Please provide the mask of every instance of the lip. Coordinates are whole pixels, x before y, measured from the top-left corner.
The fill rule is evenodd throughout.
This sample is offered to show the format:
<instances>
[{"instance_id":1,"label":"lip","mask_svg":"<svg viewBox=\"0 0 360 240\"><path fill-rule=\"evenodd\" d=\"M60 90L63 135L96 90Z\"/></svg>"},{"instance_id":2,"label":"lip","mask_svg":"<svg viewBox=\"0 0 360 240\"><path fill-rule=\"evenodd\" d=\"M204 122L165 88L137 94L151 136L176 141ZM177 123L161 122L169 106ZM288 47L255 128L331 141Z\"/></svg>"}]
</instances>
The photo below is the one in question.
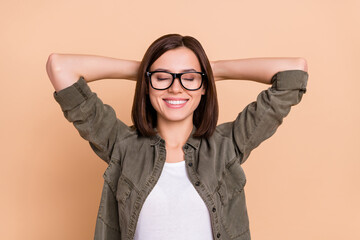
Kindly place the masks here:
<instances>
[{"instance_id":1,"label":"lip","mask_svg":"<svg viewBox=\"0 0 360 240\"><path fill-rule=\"evenodd\" d=\"M185 106L189 99L183 98L164 98L163 101L165 102L166 106L173 109L177 109L181 108ZM170 103L169 101L173 102L180 101L184 101L183 103L179 103L175 104Z\"/></svg>"}]
</instances>

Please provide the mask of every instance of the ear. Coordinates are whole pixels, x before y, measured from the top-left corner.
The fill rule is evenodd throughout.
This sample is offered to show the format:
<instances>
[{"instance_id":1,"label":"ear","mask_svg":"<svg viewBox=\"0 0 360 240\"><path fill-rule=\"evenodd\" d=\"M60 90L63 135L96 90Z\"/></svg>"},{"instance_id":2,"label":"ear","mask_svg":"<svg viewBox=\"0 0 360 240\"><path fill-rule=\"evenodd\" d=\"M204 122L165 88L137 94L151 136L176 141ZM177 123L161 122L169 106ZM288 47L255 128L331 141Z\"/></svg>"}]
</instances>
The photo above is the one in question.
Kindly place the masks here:
<instances>
[{"instance_id":1,"label":"ear","mask_svg":"<svg viewBox=\"0 0 360 240\"><path fill-rule=\"evenodd\" d=\"M202 86L201 93L203 95L205 95L206 91L207 90L203 87Z\"/></svg>"}]
</instances>

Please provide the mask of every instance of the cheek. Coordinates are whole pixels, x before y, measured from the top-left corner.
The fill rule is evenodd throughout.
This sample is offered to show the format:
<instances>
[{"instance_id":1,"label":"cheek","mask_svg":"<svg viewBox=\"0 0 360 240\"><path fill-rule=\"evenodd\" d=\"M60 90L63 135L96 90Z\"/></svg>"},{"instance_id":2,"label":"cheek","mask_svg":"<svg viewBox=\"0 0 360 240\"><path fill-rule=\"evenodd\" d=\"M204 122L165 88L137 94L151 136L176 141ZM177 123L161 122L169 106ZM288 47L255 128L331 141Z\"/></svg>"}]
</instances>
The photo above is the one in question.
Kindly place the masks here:
<instances>
[{"instance_id":1,"label":"cheek","mask_svg":"<svg viewBox=\"0 0 360 240\"><path fill-rule=\"evenodd\" d=\"M155 108L156 102L155 104L155 100L153 96L149 94L149 97L151 105Z\"/></svg>"},{"instance_id":2,"label":"cheek","mask_svg":"<svg viewBox=\"0 0 360 240\"><path fill-rule=\"evenodd\" d=\"M154 93L151 89L149 92L149 96L150 102L153 107L157 112L158 110L158 104L159 106L158 101L159 97L155 94Z\"/></svg>"},{"instance_id":3,"label":"cheek","mask_svg":"<svg viewBox=\"0 0 360 240\"><path fill-rule=\"evenodd\" d=\"M201 91L201 95L205 95L206 92L204 87L202 87Z\"/></svg>"}]
</instances>

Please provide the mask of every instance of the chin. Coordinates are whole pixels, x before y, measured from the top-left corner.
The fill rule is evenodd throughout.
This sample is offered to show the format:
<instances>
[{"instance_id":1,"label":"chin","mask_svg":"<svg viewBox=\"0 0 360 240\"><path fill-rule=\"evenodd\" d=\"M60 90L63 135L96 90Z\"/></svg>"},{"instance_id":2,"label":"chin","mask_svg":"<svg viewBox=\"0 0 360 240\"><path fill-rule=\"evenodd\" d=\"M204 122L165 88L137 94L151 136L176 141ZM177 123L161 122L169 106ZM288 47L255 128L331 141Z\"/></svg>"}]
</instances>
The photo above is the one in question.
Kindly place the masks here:
<instances>
[{"instance_id":1,"label":"chin","mask_svg":"<svg viewBox=\"0 0 360 240\"><path fill-rule=\"evenodd\" d=\"M179 116L174 115L170 116L162 116L161 118L168 122L179 122L187 120L189 118L191 118L191 120L193 116L192 115L190 116L186 116L184 117L183 115Z\"/></svg>"}]
</instances>

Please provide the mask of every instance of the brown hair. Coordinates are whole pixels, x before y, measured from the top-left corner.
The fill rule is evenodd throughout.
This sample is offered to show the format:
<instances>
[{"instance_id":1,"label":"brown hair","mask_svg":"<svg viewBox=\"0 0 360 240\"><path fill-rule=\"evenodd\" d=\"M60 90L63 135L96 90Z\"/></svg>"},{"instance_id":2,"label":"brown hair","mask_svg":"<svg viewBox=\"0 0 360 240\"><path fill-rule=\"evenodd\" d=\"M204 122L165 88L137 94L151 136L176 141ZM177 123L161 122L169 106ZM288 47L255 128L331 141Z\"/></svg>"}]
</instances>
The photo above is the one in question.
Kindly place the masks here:
<instances>
[{"instance_id":1,"label":"brown hair","mask_svg":"<svg viewBox=\"0 0 360 240\"><path fill-rule=\"evenodd\" d=\"M216 127L218 118L218 104L214 78L211 66L206 54L199 41L190 36L183 36L179 34L167 34L154 41L149 47L144 55L139 68L132 110L132 120L134 124L134 128L143 136L152 136L156 134L154 129L157 124L157 113L151 104L148 93L149 81L145 71L149 71L151 65L164 53L169 50L184 46L190 49L196 54L201 66L201 71L206 74L204 81L205 95L203 95L197 108L194 112L193 119L193 123L197 129L193 136L196 137L210 137L213 133Z\"/></svg>"}]
</instances>

